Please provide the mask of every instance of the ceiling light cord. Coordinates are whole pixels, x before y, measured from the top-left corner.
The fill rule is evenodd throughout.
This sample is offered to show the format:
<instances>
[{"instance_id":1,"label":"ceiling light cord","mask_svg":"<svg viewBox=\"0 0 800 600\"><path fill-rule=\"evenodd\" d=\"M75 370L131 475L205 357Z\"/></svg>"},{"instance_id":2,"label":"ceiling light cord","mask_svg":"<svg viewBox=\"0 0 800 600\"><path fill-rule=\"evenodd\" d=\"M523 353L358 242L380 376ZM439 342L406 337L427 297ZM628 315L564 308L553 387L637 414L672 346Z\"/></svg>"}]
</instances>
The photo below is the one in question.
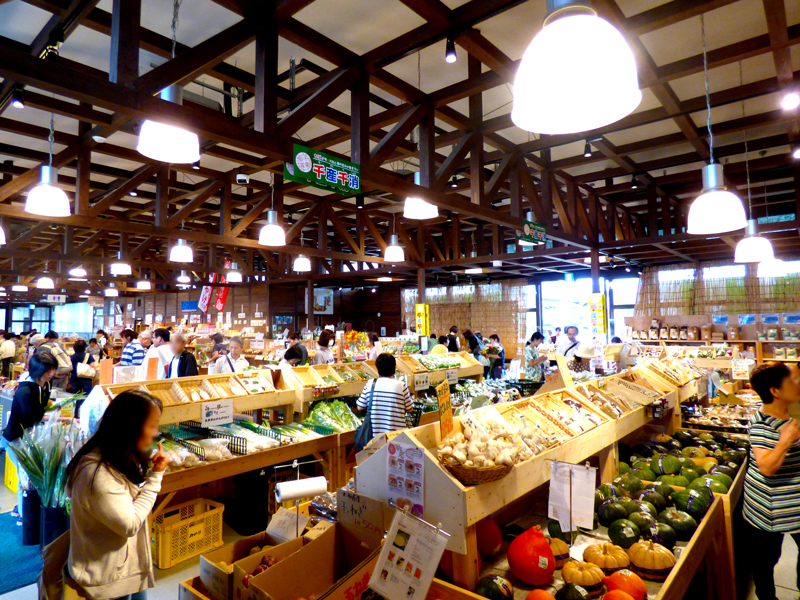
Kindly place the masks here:
<instances>
[{"instance_id":1,"label":"ceiling light cord","mask_svg":"<svg viewBox=\"0 0 800 600\"><path fill-rule=\"evenodd\" d=\"M743 127L743 132L745 153L746 173L746 177L748 201L748 215L750 219L754 219L752 208L752 202L750 186L749 155L747 133L747 129ZM743 80L742 61L739 61L739 69L740 87L743 87ZM744 121L745 115L745 103L742 99L742 118Z\"/></svg>"},{"instance_id":2,"label":"ceiling light cord","mask_svg":"<svg viewBox=\"0 0 800 600\"><path fill-rule=\"evenodd\" d=\"M709 138L710 163L714 164L714 149L711 112L707 56L706 39L705 30L704 15L701 13L700 18L702 43L705 95L707 111L707 126Z\"/></svg>"},{"instance_id":3,"label":"ceiling light cord","mask_svg":"<svg viewBox=\"0 0 800 600\"><path fill-rule=\"evenodd\" d=\"M172 37L172 58L175 58L176 54L177 40L177 32L179 21L179 13L181 5L183 0L174 0L173 7L173 16L171 25Z\"/></svg>"},{"instance_id":4,"label":"ceiling light cord","mask_svg":"<svg viewBox=\"0 0 800 600\"><path fill-rule=\"evenodd\" d=\"M52 167L53 157L54 135L54 115L55 114L51 113L50 127L48 139L49 145L49 166Z\"/></svg>"}]
</instances>

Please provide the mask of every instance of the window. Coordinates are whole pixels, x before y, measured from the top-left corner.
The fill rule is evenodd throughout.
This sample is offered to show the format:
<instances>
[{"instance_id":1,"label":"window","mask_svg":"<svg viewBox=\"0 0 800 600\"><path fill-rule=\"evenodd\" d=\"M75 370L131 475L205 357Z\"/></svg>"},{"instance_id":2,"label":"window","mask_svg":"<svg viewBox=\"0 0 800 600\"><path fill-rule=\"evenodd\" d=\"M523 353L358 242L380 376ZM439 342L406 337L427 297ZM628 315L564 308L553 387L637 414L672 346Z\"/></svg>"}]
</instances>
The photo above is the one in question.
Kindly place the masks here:
<instances>
[{"instance_id":1,"label":"window","mask_svg":"<svg viewBox=\"0 0 800 600\"><path fill-rule=\"evenodd\" d=\"M637 277L626 277L612 280L610 285L613 295L613 299L614 305L635 305L637 297L640 279Z\"/></svg>"},{"instance_id":2,"label":"window","mask_svg":"<svg viewBox=\"0 0 800 600\"><path fill-rule=\"evenodd\" d=\"M663 270L658 271L658 278L659 282L669 282L693 280L695 277L695 269L691 268L689 269Z\"/></svg>"},{"instance_id":3,"label":"window","mask_svg":"<svg viewBox=\"0 0 800 600\"><path fill-rule=\"evenodd\" d=\"M537 304L538 286L534 285L528 285L525 290L526 292L526 305L525 320L524 339L521 340L523 344L528 341L533 333L539 330Z\"/></svg>"},{"instance_id":4,"label":"window","mask_svg":"<svg viewBox=\"0 0 800 600\"><path fill-rule=\"evenodd\" d=\"M609 339L615 336L618 336L624 339L626 335L625 317L630 317L634 316L634 310L637 297L640 280L638 277L626 277L614 279L609 283L610 290L609 299L611 305L609 308Z\"/></svg>"},{"instance_id":5,"label":"window","mask_svg":"<svg viewBox=\"0 0 800 600\"><path fill-rule=\"evenodd\" d=\"M554 332L555 327L561 327L562 331L566 326L573 325L579 327L579 338L586 341L592 338L590 333L591 327L590 316L588 308L588 301L592 288L591 278L583 278L568 282L564 280L550 281L545 281L541 283L542 303L542 333L546 336L553 334L547 331ZM600 289L604 290L606 285L605 278L600 278Z\"/></svg>"},{"instance_id":6,"label":"window","mask_svg":"<svg viewBox=\"0 0 800 600\"><path fill-rule=\"evenodd\" d=\"M718 279L739 278L745 276L746 268L745 264L737 264L733 265L729 265L709 267L703 267L703 279Z\"/></svg>"},{"instance_id":7,"label":"window","mask_svg":"<svg viewBox=\"0 0 800 600\"><path fill-rule=\"evenodd\" d=\"M87 302L61 305L55 306L54 315L54 330L61 335L71 336L74 335L80 336L88 339L91 335L93 327L92 318L92 311Z\"/></svg>"},{"instance_id":8,"label":"window","mask_svg":"<svg viewBox=\"0 0 800 600\"><path fill-rule=\"evenodd\" d=\"M784 265L786 269L787 274L793 274L800 273L800 261L784 261Z\"/></svg>"}]
</instances>

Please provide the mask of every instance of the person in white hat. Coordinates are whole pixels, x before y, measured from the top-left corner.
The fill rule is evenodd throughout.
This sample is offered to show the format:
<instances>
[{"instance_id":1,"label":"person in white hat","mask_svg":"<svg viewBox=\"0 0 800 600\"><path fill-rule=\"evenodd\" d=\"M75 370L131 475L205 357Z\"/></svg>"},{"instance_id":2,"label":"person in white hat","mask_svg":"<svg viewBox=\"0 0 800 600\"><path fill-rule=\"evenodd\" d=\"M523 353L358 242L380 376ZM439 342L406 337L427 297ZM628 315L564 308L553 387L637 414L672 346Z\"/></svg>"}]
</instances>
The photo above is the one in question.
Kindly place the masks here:
<instances>
[{"instance_id":1,"label":"person in white hat","mask_svg":"<svg viewBox=\"0 0 800 600\"><path fill-rule=\"evenodd\" d=\"M591 370L591 361L598 356L598 354L593 344L585 342L581 342L576 348L572 360L568 361L568 366L572 372L583 372Z\"/></svg>"}]
</instances>

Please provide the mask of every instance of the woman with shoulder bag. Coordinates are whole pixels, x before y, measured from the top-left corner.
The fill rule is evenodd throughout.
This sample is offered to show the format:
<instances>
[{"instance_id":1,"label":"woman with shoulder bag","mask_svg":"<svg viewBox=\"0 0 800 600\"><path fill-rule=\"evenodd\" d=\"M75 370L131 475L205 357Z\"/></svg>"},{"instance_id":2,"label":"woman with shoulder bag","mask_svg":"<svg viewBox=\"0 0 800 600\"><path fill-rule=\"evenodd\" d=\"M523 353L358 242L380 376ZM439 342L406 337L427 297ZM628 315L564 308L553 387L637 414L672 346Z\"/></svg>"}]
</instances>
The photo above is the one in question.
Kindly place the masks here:
<instances>
[{"instance_id":1,"label":"woman with shoulder bag","mask_svg":"<svg viewBox=\"0 0 800 600\"><path fill-rule=\"evenodd\" d=\"M396 359L391 353L381 353L376 360L376 368L380 377L372 382L372 386L367 384L357 402L355 410L359 412L368 411L363 423L356 434L357 441L361 441L359 436L363 428L367 429L367 419L372 430L372 434L364 443L364 447L374 436L407 428L405 414L412 412L413 406L409 390L405 383L394 378L396 371Z\"/></svg>"},{"instance_id":2,"label":"woman with shoulder bag","mask_svg":"<svg viewBox=\"0 0 800 600\"><path fill-rule=\"evenodd\" d=\"M91 353L87 351L87 341L80 339L75 342L73 347L74 353L70 358L72 365L72 371L70 374L70 388L73 393L83 392L88 396L93 387L93 382L96 372L94 365L96 366L95 360ZM80 415L79 410L83 400L79 400L76 405L75 414Z\"/></svg>"}]
</instances>

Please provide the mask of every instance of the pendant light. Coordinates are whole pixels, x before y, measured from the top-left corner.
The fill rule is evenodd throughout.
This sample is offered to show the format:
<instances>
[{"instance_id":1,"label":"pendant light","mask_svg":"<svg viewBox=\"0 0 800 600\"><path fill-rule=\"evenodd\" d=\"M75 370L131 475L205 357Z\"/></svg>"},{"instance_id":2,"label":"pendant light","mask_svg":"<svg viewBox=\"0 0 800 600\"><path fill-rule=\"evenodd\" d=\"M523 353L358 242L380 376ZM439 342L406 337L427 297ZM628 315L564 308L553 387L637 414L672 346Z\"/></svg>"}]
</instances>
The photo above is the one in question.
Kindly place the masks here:
<instances>
[{"instance_id":1,"label":"pendant light","mask_svg":"<svg viewBox=\"0 0 800 600\"><path fill-rule=\"evenodd\" d=\"M151 282L147 278L145 274L142 275L143 278L136 283L136 290L147 291L152 289Z\"/></svg>"},{"instance_id":2,"label":"pendant light","mask_svg":"<svg viewBox=\"0 0 800 600\"><path fill-rule=\"evenodd\" d=\"M377 280L379 282L392 282L393 280L393 278L388 276L381 276L383 277L378 277Z\"/></svg>"},{"instance_id":3,"label":"pendant light","mask_svg":"<svg viewBox=\"0 0 800 600\"><path fill-rule=\"evenodd\" d=\"M587 0L548 0L543 28L534 38L524 54L516 75L514 86L514 101L511 117L514 124L526 131L548 134L566 134L592 130L616 122L632 112L639 104L642 98L634 55L621 33L608 22L600 18Z\"/></svg>"},{"instance_id":4,"label":"pendant light","mask_svg":"<svg viewBox=\"0 0 800 600\"><path fill-rule=\"evenodd\" d=\"M227 283L242 283L243 279L241 272L237 270L238 266L235 262L231 266L230 270L227 271L225 276Z\"/></svg>"},{"instance_id":5,"label":"pendant light","mask_svg":"<svg viewBox=\"0 0 800 600\"><path fill-rule=\"evenodd\" d=\"M709 135L709 164L703 167L702 173L703 189L701 195L695 199L690 208L687 220L687 233L695 235L707 235L725 233L745 228L747 224L744 208L740 199L725 188L722 165L714 162L714 152L708 75L704 18L701 13L700 18L701 27L707 120L707 127Z\"/></svg>"},{"instance_id":6,"label":"pendant light","mask_svg":"<svg viewBox=\"0 0 800 600\"><path fill-rule=\"evenodd\" d=\"M2 217L0 217L0 246L6 245L6 236L5 231L3 226Z\"/></svg>"},{"instance_id":7,"label":"pendant light","mask_svg":"<svg viewBox=\"0 0 800 600\"><path fill-rule=\"evenodd\" d=\"M311 264L309 258L300 253L293 262L293 270L296 272L311 272ZM304 245L304 237L301 231L301 247L305 246Z\"/></svg>"},{"instance_id":8,"label":"pendant light","mask_svg":"<svg viewBox=\"0 0 800 600\"><path fill-rule=\"evenodd\" d=\"M414 197L407 197L404 204L404 209L403 216L408 219L425 220L438 217L438 207L420 198ZM418 170L414 175L415 185L421 185L420 173Z\"/></svg>"},{"instance_id":9,"label":"pendant light","mask_svg":"<svg viewBox=\"0 0 800 600\"><path fill-rule=\"evenodd\" d=\"M28 192L25 204L25 212L37 215L51 217L66 217L71 215L69 199L66 194L58 185L58 169L52 166L54 135L54 118L51 113L49 140L49 165L41 167L41 178L40 183Z\"/></svg>"},{"instance_id":10,"label":"pendant light","mask_svg":"<svg viewBox=\"0 0 800 600\"><path fill-rule=\"evenodd\" d=\"M734 261L736 263L760 263L764 261L769 261L774 259L774 252L770 240L757 234L757 222L753 214L750 184L749 161L749 156L747 134L745 129L744 133L745 153L748 205L748 213L750 218L747 222L746 235L743 239L739 241L736 247ZM739 64L740 72L740 87L742 83L741 68L741 60ZM745 117L744 101L742 107L743 118Z\"/></svg>"},{"instance_id":11,"label":"pendant light","mask_svg":"<svg viewBox=\"0 0 800 600\"><path fill-rule=\"evenodd\" d=\"M286 239L285 232L279 223L278 213L274 209L274 174L271 183L271 193L272 195L271 208L267 213L267 224L261 229L259 237L259 244L272 247L281 247L286 245Z\"/></svg>"},{"instance_id":12,"label":"pendant light","mask_svg":"<svg viewBox=\"0 0 800 600\"><path fill-rule=\"evenodd\" d=\"M176 279L178 283L190 283L191 279L186 273L186 272L182 270L179 275Z\"/></svg>"},{"instance_id":13,"label":"pendant light","mask_svg":"<svg viewBox=\"0 0 800 600\"><path fill-rule=\"evenodd\" d=\"M87 272L83 267L79 266L69 270L68 274L72 277L79 279L86 278Z\"/></svg>"},{"instance_id":14,"label":"pendant light","mask_svg":"<svg viewBox=\"0 0 800 600\"><path fill-rule=\"evenodd\" d=\"M114 286L113 288L113 284L109 284L110 287L105 289L103 294L107 297L118 297L119 295L119 291Z\"/></svg>"},{"instance_id":15,"label":"pendant light","mask_svg":"<svg viewBox=\"0 0 800 600\"><path fill-rule=\"evenodd\" d=\"M193 252L192 247L188 245L184 239L178 239L175 245L170 248L169 255L169 262L188 263L193 262Z\"/></svg>"},{"instance_id":16,"label":"pendant light","mask_svg":"<svg viewBox=\"0 0 800 600\"><path fill-rule=\"evenodd\" d=\"M118 262L112 263L110 266L110 273L115 276L128 276L132 275L132 269L130 265L122 260L122 251L118 251Z\"/></svg>"},{"instance_id":17,"label":"pendant light","mask_svg":"<svg viewBox=\"0 0 800 600\"><path fill-rule=\"evenodd\" d=\"M455 44L453 37L448 37L446 41L446 48L445 59L447 63L451 64L457 62L457 56Z\"/></svg>"},{"instance_id":18,"label":"pendant light","mask_svg":"<svg viewBox=\"0 0 800 600\"><path fill-rule=\"evenodd\" d=\"M145 120L140 129L137 147L137 151L147 157L161 162L182 164L193 163L200 160L199 140L197 134L182 128L155 121ZM162 90L160 95L163 100L181 105L183 98L183 88L178 85L173 85ZM178 16L181 0L174 0L172 26L172 57L174 60L177 41L177 35Z\"/></svg>"},{"instance_id":19,"label":"pendant light","mask_svg":"<svg viewBox=\"0 0 800 600\"><path fill-rule=\"evenodd\" d=\"M42 276L37 281L37 289L54 289L54 282L52 278L46 276Z\"/></svg>"},{"instance_id":20,"label":"pendant light","mask_svg":"<svg viewBox=\"0 0 800 600\"><path fill-rule=\"evenodd\" d=\"M405 262L404 249L399 244L397 233L392 233L389 239L389 243L384 252L384 261L391 263ZM396 214L394 217L394 228L396 231Z\"/></svg>"},{"instance_id":21,"label":"pendant light","mask_svg":"<svg viewBox=\"0 0 800 600\"><path fill-rule=\"evenodd\" d=\"M503 266L503 261L499 260L495 260L491 262L493 268L499 268Z\"/></svg>"},{"instance_id":22,"label":"pendant light","mask_svg":"<svg viewBox=\"0 0 800 600\"><path fill-rule=\"evenodd\" d=\"M11 291L16 292L27 292L28 290L28 286L24 285L16 284L11 286Z\"/></svg>"}]
</instances>

